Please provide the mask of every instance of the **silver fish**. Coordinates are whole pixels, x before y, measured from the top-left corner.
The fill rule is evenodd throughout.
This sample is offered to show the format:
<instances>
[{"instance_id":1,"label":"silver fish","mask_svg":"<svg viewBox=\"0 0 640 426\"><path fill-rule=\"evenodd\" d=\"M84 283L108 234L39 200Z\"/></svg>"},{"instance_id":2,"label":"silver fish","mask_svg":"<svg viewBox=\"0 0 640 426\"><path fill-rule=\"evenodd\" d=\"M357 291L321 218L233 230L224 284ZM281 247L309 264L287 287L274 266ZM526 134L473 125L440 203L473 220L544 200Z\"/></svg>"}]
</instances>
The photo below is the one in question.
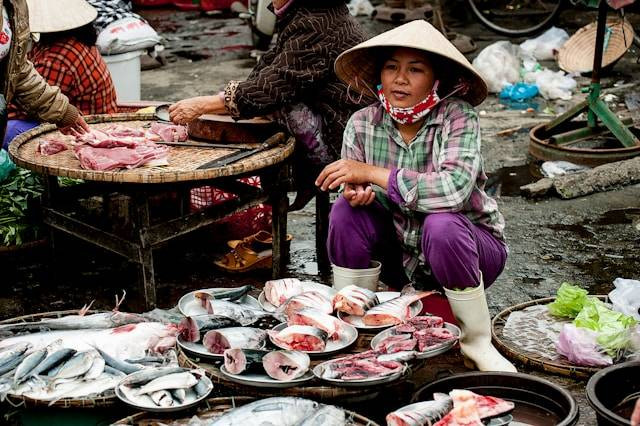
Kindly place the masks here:
<instances>
[{"instance_id":1,"label":"silver fish","mask_svg":"<svg viewBox=\"0 0 640 426\"><path fill-rule=\"evenodd\" d=\"M46 358L47 351L46 347L33 352L26 357L16 368L14 375L14 384L20 383L24 379L26 379L31 372Z\"/></svg>"},{"instance_id":2,"label":"silver fish","mask_svg":"<svg viewBox=\"0 0 640 426\"><path fill-rule=\"evenodd\" d=\"M412 404L403 407L391 413L386 416L387 426L415 426L430 425L434 424L441 419L453 409L453 399L448 397L429 401L425 401Z\"/></svg>"},{"instance_id":3,"label":"silver fish","mask_svg":"<svg viewBox=\"0 0 640 426\"><path fill-rule=\"evenodd\" d=\"M187 372L177 373L163 376L153 380L145 385L138 389L137 394L149 394L161 390L184 388L192 388L198 381L195 376Z\"/></svg>"},{"instance_id":4,"label":"silver fish","mask_svg":"<svg viewBox=\"0 0 640 426\"><path fill-rule=\"evenodd\" d=\"M238 408L232 410L216 420L209 424L209 426L245 426L256 424L286 426L294 426L312 415L318 410L319 404L313 401L301 398L289 397L273 397L256 401Z\"/></svg>"},{"instance_id":5,"label":"silver fish","mask_svg":"<svg viewBox=\"0 0 640 426\"><path fill-rule=\"evenodd\" d=\"M299 426L344 426L348 424L346 418L345 412L343 410L331 405L325 405L301 423L299 423Z\"/></svg>"}]
</instances>

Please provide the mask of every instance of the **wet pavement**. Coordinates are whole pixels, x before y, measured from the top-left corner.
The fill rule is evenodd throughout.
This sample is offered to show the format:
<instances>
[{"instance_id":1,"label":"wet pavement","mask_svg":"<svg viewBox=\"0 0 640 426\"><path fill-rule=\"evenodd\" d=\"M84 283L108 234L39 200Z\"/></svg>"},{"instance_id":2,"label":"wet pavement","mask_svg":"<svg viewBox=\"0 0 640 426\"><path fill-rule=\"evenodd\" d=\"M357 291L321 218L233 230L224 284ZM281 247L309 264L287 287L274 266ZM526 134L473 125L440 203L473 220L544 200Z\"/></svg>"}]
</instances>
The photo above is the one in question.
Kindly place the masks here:
<instances>
[{"instance_id":1,"label":"wet pavement","mask_svg":"<svg viewBox=\"0 0 640 426\"><path fill-rule=\"evenodd\" d=\"M505 270L488 292L489 307L494 315L507 307L554 294L561 283L567 281L578 284L595 294L608 294L616 277L640 279L640 255L637 250L640 234L640 186L636 185L572 200L557 199L529 200L519 197L519 187L540 177L539 165L527 153L529 129L536 124L550 119L584 97L580 93L568 102L542 102L536 113L502 108L494 95L478 107L481 119L485 168L489 176L488 191L496 198L505 217L510 253ZM112 308L115 295L126 289L128 297L121 309L139 311L136 267L117 256L93 248L85 243L63 237L63 253L54 272L48 265L47 247L10 254L0 254L3 284L0 288L0 319L40 312L78 308L95 298L94 308L105 309ZM229 15L209 16L198 13L161 9L142 12L166 40L166 66L142 72L142 92L144 100L173 100L213 93L223 88L228 80L245 78L255 63L249 30L243 21ZM224 275L213 268L212 260L226 250L220 231L213 228L167 244L156 252L159 306L173 307L181 296L192 289L250 283L260 287L269 277L269 271L258 271L243 275ZM330 276L319 277L315 256L314 206L312 202L303 210L289 214L289 231L294 235L287 275L329 282ZM594 425L595 417L584 396L585 382L525 370L568 388L580 405L580 424ZM440 356L428 368L413 377L415 387L439 377L467 370L457 357ZM632 48L603 82L610 89L617 82L631 83L638 72L638 49ZM451 26L473 36L481 48L501 38L473 22L451 21ZM593 13L567 11L559 21L570 33L593 18ZM378 33L391 26L359 17L370 33ZM520 128L506 136L496 135L500 130ZM619 101L611 105L621 113L626 111ZM579 77L580 86L588 85L588 77ZM638 15L631 15L638 28Z\"/></svg>"}]
</instances>

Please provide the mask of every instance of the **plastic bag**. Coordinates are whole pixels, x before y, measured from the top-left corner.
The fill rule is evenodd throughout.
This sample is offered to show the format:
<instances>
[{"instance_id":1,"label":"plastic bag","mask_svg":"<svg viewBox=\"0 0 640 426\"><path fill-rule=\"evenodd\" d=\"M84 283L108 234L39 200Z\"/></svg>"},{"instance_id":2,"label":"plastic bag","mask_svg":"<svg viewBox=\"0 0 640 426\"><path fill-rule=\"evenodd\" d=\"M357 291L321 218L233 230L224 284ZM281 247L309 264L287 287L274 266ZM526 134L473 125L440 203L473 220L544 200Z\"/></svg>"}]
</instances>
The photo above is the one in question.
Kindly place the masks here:
<instances>
[{"instance_id":1,"label":"plastic bag","mask_svg":"<svg viewBox=\"0 0 640 426\"><path fill-rule=\"evenodd\" d=\"M603 366L612 365L613 361L611 357L602 353L602 351L598 346L596 341L597 333L591 330L577 327L572 324L565 324L562 329L556 342L556 349L559 354L564 356L573 364L585 366Z\"/></svg>"},{"instance_id":2,"label":"plastic bag","mask_svg":"<svg viewBox=\"0 0 640 426\"><path fill-rule=\"evenodd\" d=\"M522 52L526 55L530 55L539 60L549 60L554 59L556 53L564 44L569 38L569 34L564 30L556 27L552 27L534 39L527 40L520 45Z\"/></svg>"},{"instance_id":3,"label":"plastic bag","mask_svg":"<svg viewBox=\"0 0 640 426\"><path fill-rule=\"evenodd\" d=\"M2 182L7 179L7 178L15 168L15 165L10 158L6 150L0 148L0 182Z\"/></svg>"},{"instance_id":4,"label":"plastic bag","mask_svg":"<svg viewBox=\"0 0 640 426\"><path fill-rule=\"evenodd\" d=\"M571 77L567 75L562 71L554 72L548 69L543 69L543 70L526 73L524 77L525 82L534 83L536 84L542 96L546 99L556 99L569 100L572 96L572 92L577 86L576 81Z\"/></svg>"},{"instance_id":5,"label":"plastic bag","mask_svg":"<svg viewBox=\"0 0 640 426\"><path fill-rule=\"evenodd\" d=\"M373 5L371 4L369 0L351 0L347 6L351 15L354 16L360 16L362 15L367 16L371 16L375 9Z\"/></svg>"},{"instance_id":6,"label":"plastic bag","mask_svg":"<svg viewBox=\"0 0 640 426\"><path fill-rule=\"evenodd\" d=\"M488 88L490 92L498 93L506 86L510 84L515 84L520 78L519 69L520 71L519 47L507 41L500 41L487 46L473 61L473 66L488 84Z\"/></svg>"},{"instance_id":7,"label":"plastic bag","mask_svg":"<svg viewBox=\"0 0 640 426\"><path fill-rule=\"evenodd\" d=\"M161 39L155 30L144 20L133 17L129 17L117 20L108 25L104 30L99 33L96 43L101 53L107 55L111 55L146 49L160 43Z\"/></svg>"},{"instance_id":8,"label":"plastic bag","mask_svg":"<svg viewBox=\"0 0 640 426\"><path fill-rule=\"evenodd\" d=\"M613 283L616 288L609 293L609 298L613 304L613 309L624 314L632 317L636 320L640 321L640 281L621 278L616 278Z\"/></svg>"}]
</instances>

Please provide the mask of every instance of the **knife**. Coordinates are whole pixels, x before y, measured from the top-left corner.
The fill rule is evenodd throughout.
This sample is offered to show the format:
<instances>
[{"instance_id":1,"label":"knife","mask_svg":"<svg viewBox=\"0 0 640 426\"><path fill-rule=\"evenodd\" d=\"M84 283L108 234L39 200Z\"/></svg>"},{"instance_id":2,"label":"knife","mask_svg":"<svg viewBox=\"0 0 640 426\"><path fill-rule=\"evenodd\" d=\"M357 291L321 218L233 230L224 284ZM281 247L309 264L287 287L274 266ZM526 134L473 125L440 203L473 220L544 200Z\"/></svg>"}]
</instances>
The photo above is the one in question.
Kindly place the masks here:
<instances>
[{"instance_id":1,"label":"knife","mask_svg":"<svg viewBox=\"0 0 640 426\"><path fill-rule=\"evenodd\" d=\"M206 169L218 167L222 167L270 148L272 148L284 142L285 138L285 134L283 132L279 132L269 138L258 147L254 149L246 151L233 153L228 154L199 166L198 169Z\"/></svg>"}]
</instances>

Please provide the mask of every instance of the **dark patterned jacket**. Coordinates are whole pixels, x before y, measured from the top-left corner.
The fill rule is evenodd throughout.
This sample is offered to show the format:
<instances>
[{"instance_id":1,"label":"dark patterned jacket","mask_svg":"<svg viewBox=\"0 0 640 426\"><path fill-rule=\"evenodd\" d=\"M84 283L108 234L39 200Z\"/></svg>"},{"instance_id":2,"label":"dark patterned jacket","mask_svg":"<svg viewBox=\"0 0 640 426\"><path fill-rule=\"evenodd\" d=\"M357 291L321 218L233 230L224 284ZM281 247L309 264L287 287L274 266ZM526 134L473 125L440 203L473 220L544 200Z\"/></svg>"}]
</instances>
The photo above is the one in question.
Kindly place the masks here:
<instances>
[{"instance_id":1,"label":"dark patterned jacket","mask_svg":"<svg viewBox=\"0 0 640 426\"><path fill-rule=\"evenodd\" d=\"M273 113L288 105L304 103L323 118L323 137L335 159L339 158L344 128L348 119L353 113L367 104L365 99L356 104L358 96L353 95L351 101L347 95L347 86L338 79L334 72L334 62L339 54L367 38L357 22L351 17L345 4L324 7L318 6L307 7L303 2L293 4L287 12L277 23L278 38L275 47L264 54L247 79L241 82L230 81L225 90L225 105L234 118L246 118Z\"/></svg>"}]
</instances>

